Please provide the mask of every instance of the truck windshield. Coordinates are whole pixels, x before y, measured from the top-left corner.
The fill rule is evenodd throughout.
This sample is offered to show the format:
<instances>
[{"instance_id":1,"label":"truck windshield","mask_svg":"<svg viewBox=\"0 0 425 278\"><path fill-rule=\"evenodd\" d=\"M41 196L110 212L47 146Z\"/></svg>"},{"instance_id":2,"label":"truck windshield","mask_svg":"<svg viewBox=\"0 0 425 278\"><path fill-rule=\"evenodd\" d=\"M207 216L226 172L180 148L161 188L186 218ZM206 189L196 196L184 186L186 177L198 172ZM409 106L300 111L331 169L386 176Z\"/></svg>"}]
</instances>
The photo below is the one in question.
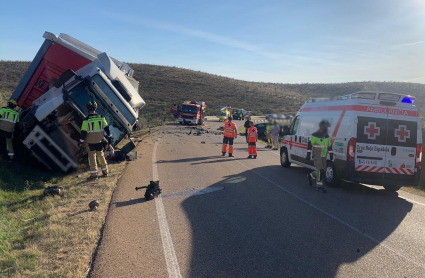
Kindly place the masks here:
<instances>
[{"instance_id":1,"label":"truck windshield","mask_svg":"<svg viewBox=\"0 0 425 278\"><path fill-rule=\"evenodd\" d=\"M132 126L135 124L136 120L135 116L133 114L127 107L123 102L117 95L117 93L113 90L111 88L104 80L100 75L97 74L92 77L93 80L97 85L110 100L118 109L123 116L125 117L128 122Z\"/></svg>"},{"instance_id":2,"label":"truck windshield","mask_svg":"<svg viewBox=\"0 0 425 278\"><path fill-rule=\"evenodd\" d=\"M75 105L86 115L88 115L86 104L90 101L95 100L99 104L99 108L97 109L97 113L105 117L108 124L110 128L111 133L115 140L114 145L118 144L125 136L127 132L119 120L115 118L114 113L107 105L103 105L98 96L87 87L84 82L82 82L73 88L68 92L66 100L71 101Z\"/></svg>"},{"instance_id":3,"label":"truck windshield","mask_svg":"<svg viewBox=\"0 0 425 278\"><path fill-rule=\"evenodd\" d=\"M198 111L198 107L194 106L182 105L181 108L181 112L188 113L196 114Z\"/></svg>"}]
</instances>

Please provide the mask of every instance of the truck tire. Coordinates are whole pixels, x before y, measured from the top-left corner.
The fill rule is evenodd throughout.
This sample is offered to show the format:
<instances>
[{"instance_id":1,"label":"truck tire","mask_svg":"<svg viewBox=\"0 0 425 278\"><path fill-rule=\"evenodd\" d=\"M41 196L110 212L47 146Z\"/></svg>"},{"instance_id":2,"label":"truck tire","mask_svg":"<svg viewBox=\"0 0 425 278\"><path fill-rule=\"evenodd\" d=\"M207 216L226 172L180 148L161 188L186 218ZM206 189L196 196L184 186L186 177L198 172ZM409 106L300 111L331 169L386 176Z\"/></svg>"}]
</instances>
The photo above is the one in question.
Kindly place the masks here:
<instances>
[{"instance_id":1,"label":"truck tire","mask_svg":"<svg viewBox=\"0 0 425 278\"><path fill-rule=\"evenodd\" d=\"M395 192L399 190L399 188L400 190L402 186L399 186L394 185L390 186L384 186L384 189L389 192Z\"/></svg>"},{"instance_id":2,"label":"truck tire","mask_svg":"<svg viewBox=\"0 0 425 278\"><path fill-rule=\"evenodd\" d=\"M339 186L341 181L338 177L336 171L335 165L334 162L328 160L327 163L327 167L325 173L326 173L324 179L325 177L325 183L330 187L337 187Z\"/></svg>"},{"instance_id":3,"label":"truck tire","mask_svg":"<svg viewBox=\"0 0 425 278\"><path fill-rule=\"evenodd\" d=\"M286 148L282 148L280 154L280 158L281 166L285 168L289 168L291 164L289 161L288 156L287 150Z\"/></svg>"}]
</instances>

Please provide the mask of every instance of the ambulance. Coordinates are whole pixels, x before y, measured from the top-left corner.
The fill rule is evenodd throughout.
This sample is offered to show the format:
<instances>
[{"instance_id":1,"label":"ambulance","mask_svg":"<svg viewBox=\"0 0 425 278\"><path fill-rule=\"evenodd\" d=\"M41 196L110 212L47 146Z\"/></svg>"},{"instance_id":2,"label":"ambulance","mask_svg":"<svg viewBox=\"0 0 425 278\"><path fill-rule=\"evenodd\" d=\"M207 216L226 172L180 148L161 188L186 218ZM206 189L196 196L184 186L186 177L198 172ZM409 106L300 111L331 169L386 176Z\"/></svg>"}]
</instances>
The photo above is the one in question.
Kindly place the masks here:
<instances>
[{"instance_id":1,"label":"ambulance","mask_svg":"<svg viewBox=\"0 0 425 278\"><path fill-rule=\"evenodd\" d=\"M415 98L409 95L384 92L362 91L332 99L311 99L303 105L290 125L285 130L280 150L281 165L287 169L293 163L314 170L313 162L306 160L308 143L311 134L317 131L321 120L328 120L331 125L328 130L334 154L334 161L328 160L325 181L329 186L337 186L341 180L359 183L382 186L389 191L397 191L403 186L417 186L420 178L422 153L422 128L418 110L414 104Z\"/></svg>"}]
</instances>

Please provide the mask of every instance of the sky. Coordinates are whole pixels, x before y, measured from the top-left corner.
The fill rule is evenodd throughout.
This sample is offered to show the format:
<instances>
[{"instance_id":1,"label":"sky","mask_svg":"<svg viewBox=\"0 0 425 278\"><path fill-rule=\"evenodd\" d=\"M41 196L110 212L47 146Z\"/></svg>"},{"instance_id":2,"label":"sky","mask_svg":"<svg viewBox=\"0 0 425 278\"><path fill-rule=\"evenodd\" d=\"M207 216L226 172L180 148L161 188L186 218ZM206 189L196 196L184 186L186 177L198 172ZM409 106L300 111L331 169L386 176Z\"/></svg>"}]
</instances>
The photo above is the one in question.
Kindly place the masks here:
<instances>
[{"instance_id":1,"label":"sky","mask_svg":"<svg viewBox=\"0 0 425 278\"><path fill-rule=\"evenodd\" d=\"M425 0L335 0L321 1L313 0L275 1L189 0L79 1L10 1L0 0L0 60L32 60L44 40L42 36L45 30L56 34L65 33L121 61L180 67L248 81L283 83L332 83L362 81L399 81L425 83Z\"/></svg>"}]
</instances>

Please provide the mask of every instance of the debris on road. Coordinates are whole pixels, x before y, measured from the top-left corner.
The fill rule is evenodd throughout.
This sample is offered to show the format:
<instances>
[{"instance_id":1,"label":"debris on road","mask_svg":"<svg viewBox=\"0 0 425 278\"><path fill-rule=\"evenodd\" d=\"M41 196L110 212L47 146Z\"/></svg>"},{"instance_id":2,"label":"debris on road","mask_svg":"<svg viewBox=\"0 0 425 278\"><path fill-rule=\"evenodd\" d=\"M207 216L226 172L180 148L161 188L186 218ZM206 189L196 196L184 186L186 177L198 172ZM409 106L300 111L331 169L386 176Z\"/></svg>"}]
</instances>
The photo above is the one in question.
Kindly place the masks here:
<instances>
[{"instance_id":1,"label":"debris on road","mask_svg":"<svg viewBox=\"0 0 425 278\"><path fill-rule=\"evenodd\" d=\"M201 144L205 144L205 141L201 141Z\"/></svg>"},{"instance_id":2,"label":"debris on road","mask_svg":"<svg viewBox=\"0 0 425 278\"><path fill-rule=\"evenodd\" d=\"M159 181L150 181L150 184L147 186L136 187L135 190L138 191L138 190L146 188L146 191L144 195L146 200L148 201L153 199L157 197L161 194L162 190L159 186Z\"/></svg>"}]
</instances>

